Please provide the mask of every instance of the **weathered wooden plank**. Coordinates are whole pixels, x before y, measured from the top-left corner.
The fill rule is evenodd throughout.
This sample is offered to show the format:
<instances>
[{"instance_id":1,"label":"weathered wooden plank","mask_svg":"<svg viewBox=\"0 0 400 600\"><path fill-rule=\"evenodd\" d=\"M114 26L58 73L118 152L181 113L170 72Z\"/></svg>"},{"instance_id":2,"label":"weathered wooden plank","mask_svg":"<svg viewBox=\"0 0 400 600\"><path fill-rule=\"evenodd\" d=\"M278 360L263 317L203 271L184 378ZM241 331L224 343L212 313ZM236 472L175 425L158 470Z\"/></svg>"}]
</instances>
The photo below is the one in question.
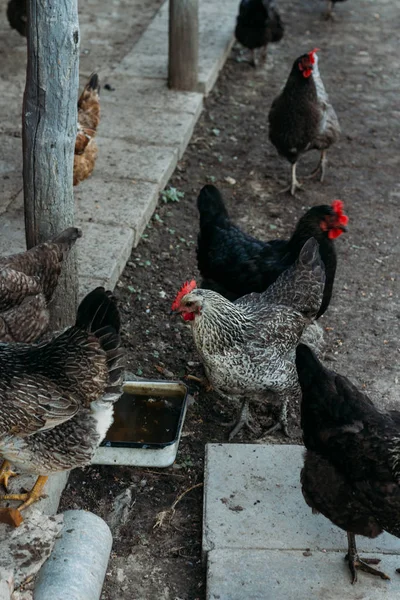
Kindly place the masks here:
<instances>
[{"instance_id":1,"label":"weathered wooden plank","mask_svg":"<svg viewBox=\"0 0 400 600\"><path fill-rule=\"evenodd\" d=\"M77 104L79 57L79 27L77 7L77 0L27 0L27 73L23 109L23 165L26 241L29 248L74 224L73 165L74 148L77 129ZM62 273L53 303L52 328L59 328L71 323L75 317L77 301L77 280L76 251L72 250Z\"/></svg>"},{"instance_id":2,"label":"weathered wooden plank","mask_svg":"<svg viewBox=\"0 0 400 600\"><path fill-rule=\"evenodd\" d=\"M168 75L168 86L172 89L191 91L197 91L198 75L198 39L199 35L198 30L198 0L170 0L169 5L169 52Z\"/></svg>"}]
</instances>

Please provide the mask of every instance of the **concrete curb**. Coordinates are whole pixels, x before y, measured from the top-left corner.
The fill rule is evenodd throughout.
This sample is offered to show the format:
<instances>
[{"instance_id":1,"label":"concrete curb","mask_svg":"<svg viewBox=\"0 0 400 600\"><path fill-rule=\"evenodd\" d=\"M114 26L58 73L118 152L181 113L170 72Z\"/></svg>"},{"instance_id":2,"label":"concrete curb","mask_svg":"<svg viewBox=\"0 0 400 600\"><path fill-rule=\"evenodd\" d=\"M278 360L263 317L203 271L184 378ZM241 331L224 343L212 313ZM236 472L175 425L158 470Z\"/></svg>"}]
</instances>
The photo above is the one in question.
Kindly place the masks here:
<instances>
[{"instance_id":1,"label":"concrete curb","mask_svg":"<svg viewBox=\"0 0 400 600\"><path fill-rule=\"evenodd\" d=\"M35 583L34 594L34 600L89 600L99 600L107 567L112 545L112 536L108 525L100 518L92 513L81 510L69 510L64 513L64 523L60 538L57 540L51 555L40 571Z\"/></svg>"}]
</instances>

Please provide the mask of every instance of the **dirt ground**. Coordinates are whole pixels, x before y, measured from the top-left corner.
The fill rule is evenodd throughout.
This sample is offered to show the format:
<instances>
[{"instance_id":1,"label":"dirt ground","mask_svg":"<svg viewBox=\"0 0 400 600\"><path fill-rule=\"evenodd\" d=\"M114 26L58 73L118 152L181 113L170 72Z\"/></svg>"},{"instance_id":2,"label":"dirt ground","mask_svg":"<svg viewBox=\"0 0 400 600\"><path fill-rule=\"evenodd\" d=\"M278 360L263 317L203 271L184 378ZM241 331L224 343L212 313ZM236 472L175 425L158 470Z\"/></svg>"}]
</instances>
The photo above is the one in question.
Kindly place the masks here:
<instances>
[{"instance_id":1,"label":"dirt ground","mask_svg":"<svg viewBox=\"0 0 400 600\"><path fill-rule=\"evenodd\" d=\"M185 195L177 202L161 202L138 247L134 250L117 287L124 327L124 343L128 353L128 369L137 377L162 378L155 366L165 367L167 376L181 378L190 373L200 376L202 372L188 326L168 315L173 296L186 278L198 277L195 253L198 219L195 201L200 188L209 181L222 189L232 218L245 230L263 239L289 236L299 218L308 207L341 198L350 217L349 232L337 240L338 270L332 304L322 320L331 366L367 390L380 406L397 406L399 393L399 252L399 187L398 83L392 75L400 70L394 28L396 8L393 3L362 0L337 5L335 23L321 21L322 2L280 2L287 33L279 46L271 47L266 67L256 72L245 62L237 62L234 49L210 97L187 150L169 184ZM181 493L203 481L204 449L207 442L227 442L227 429L220 424L234 416L231 408L196 385L190 385L191 400L176 463L165 470L150 469L94 467L73 471L60 508L84 508L99 514L111 524L115 540L102 600L203 600L205 596L205 572L201 560L202 488L200 484L184 496L171 520L167 517L162 527L154 528L158 512L167 510ZM310 180L297 197L277 194L289 177L289 166L268 142L267 114L272 101L287 76L295 57L315 47L320 48L320 72L344 130L340 142L331 150L325 184ZM297 409L293 406L291 416L292 443L300 442ZM269 406L257 409L259 426L266 427L272 414ZM299 175L310 171L318 156L314 153L300 162ZM255 438L246 431L237 441L251 442ZM278 433L270 443L288 442Z\"/></svg>"}]
</instances>

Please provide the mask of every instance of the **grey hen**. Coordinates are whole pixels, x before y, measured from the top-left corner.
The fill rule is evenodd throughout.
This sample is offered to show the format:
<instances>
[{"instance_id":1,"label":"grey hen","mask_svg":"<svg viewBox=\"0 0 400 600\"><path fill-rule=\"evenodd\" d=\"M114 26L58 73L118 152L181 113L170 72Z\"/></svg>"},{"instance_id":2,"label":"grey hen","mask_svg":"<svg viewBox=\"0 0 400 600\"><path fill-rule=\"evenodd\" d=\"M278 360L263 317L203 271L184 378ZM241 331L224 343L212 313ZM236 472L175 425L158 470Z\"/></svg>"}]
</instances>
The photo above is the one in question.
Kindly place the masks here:
<instances>
[{"instance_id":1,"label":"grey hen","mask_svg":"<svg viewBox=\"0 0 400 600\"><path fill-rule=\"evenodd\" d=\"M83 234L79 228L70 227L46 242L36 246L27 251L1 258L0 263L0 342L16 342L31 343L37 340L47 329L49 321L48 305L51 300L57 285L62 266L75 242Z\"/></svg>"},{"instance_id":2,"label":"grey hen","mask_svg":"<svg viewBox=\"0 0 400 600\"><path fill-rule=\"evenodd\" d=\"M249 399L265 401L271 392L277 395L283 404L279 421L267 434L281 426L287 433L287 406L290 399L297 399L300 395L295 366L295 349L306 327L315 317L320 307L325 281L325 272L316 240L312 237L304 246L296 263L282 274L265 292L248 294L233 303L212 290L196 289L196 282L185 284L176 297L171 309L179 312L185 320L191 323L195 345L203 361L208 379L214 389L222 396L233 396L243 399L240 419L230 435L231 440L245 424L252 429L249 411Z\"/></svg>"},{"instance_id":3,"label":"grey hen","mask_svg":"<svg viewBox=\"0 0 400 600\"><path fill-rule=\"evenodd\" d=\"M39 475L36 485L29 494L3 496L4 500L25 500L20 509L27 507L38 498L49 474L88 464L107 431L113 420L113 403L119 398L122 379L122 364L123 353L120 347L120 319L114 296L102 288L97 288L87 295L79 306L75 325L69 328L49 341L36 345L14 344L0 344L0 396L2 409L0 413L0 454L8 461L22 471ZM9 464L5 464L0 474L5 480L10 475Z\"/></svg>"}]
</instances>

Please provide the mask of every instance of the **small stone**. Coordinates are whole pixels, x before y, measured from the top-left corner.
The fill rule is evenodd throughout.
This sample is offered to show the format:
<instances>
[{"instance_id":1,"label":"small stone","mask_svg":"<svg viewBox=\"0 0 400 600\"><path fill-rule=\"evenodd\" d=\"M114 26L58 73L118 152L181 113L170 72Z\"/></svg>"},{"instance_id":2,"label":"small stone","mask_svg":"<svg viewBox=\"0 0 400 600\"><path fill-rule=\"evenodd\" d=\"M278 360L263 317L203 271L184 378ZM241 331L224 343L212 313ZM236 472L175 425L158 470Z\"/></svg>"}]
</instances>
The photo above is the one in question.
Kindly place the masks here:
<instances>
[{"instance_id":1,"label":"small stone","mask_svg":"<svg viewBox=\"0 0 400 600\"><path fill-rule=\"evenodd\" d=\"M236 180L233 178L229 176L227 177L224 178L224 179L227 183L231 185L235 185L236 184Z\"/></svg>"}]
</instances>

